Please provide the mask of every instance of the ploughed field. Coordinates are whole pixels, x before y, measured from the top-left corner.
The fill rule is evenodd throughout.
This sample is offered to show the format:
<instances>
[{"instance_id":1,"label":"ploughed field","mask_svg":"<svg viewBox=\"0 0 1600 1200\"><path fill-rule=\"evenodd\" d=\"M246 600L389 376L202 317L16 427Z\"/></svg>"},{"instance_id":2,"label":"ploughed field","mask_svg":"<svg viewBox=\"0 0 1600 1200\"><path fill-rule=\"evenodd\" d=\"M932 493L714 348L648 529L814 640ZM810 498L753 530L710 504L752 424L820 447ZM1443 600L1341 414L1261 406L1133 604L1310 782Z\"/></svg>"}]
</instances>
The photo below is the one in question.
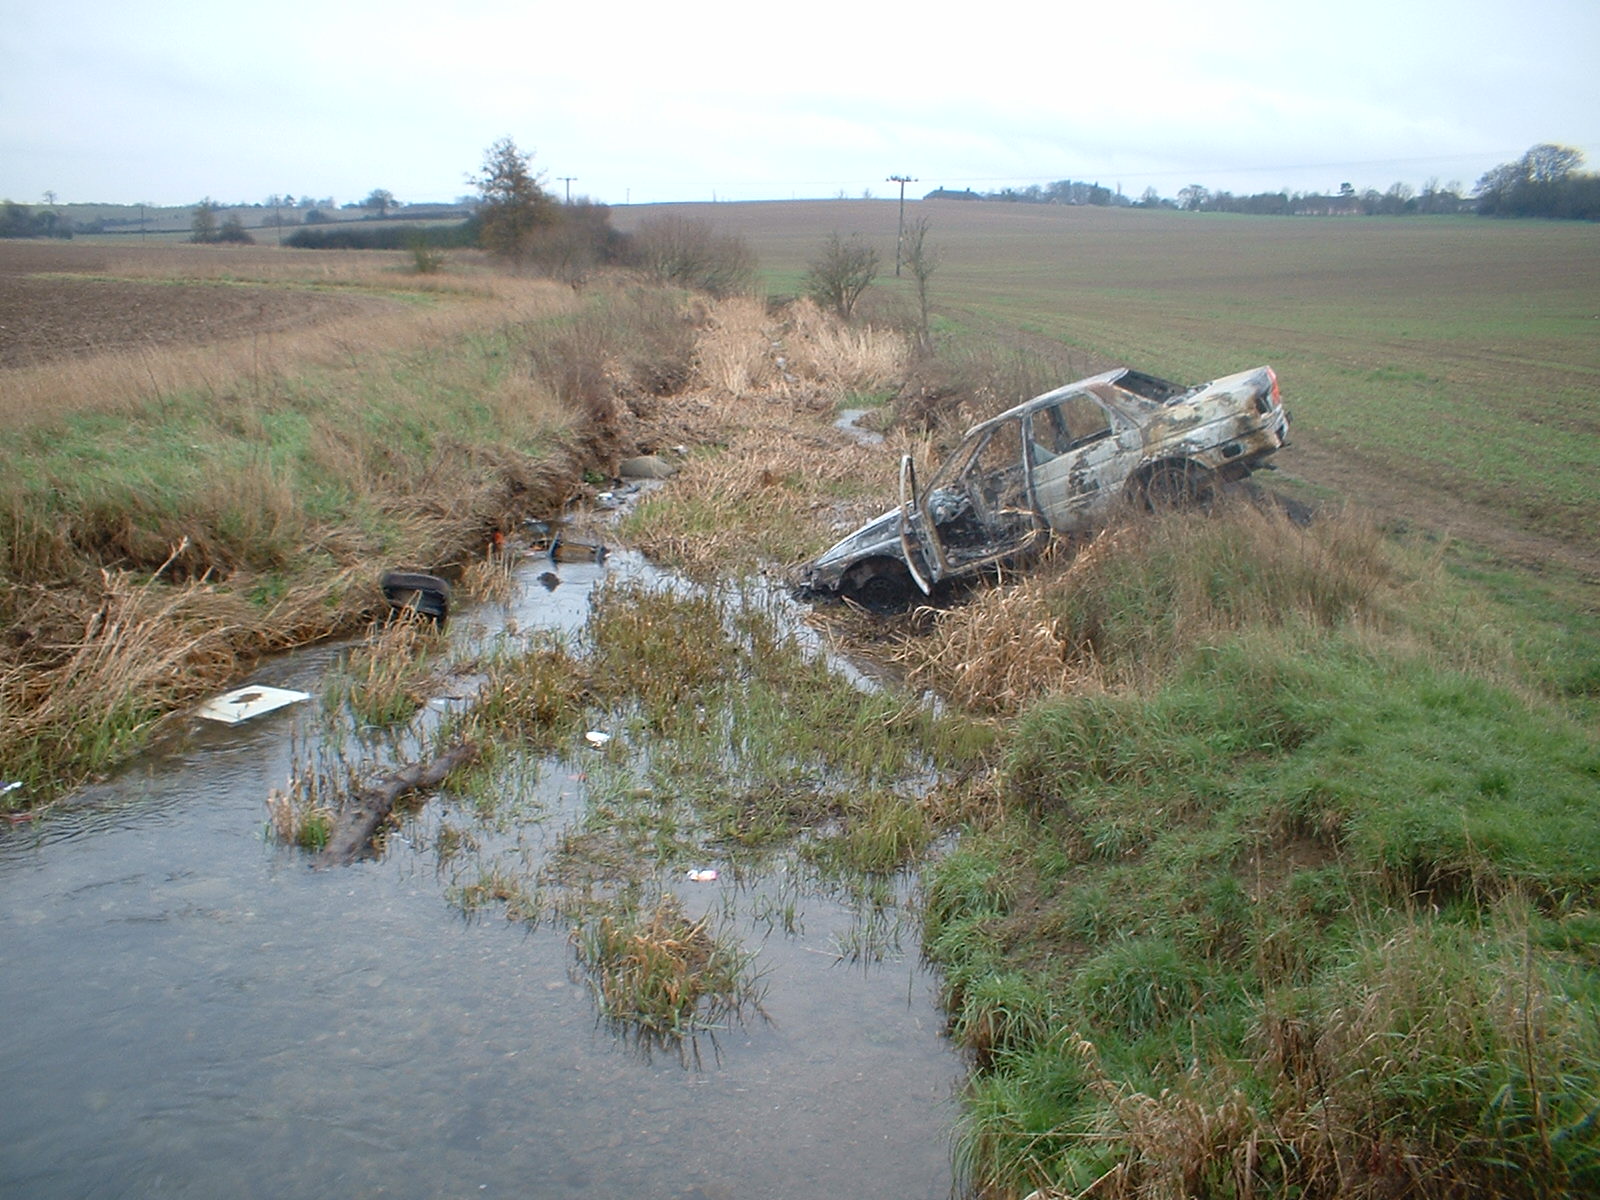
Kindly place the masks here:
<instances>
[{"instance_id":1,"label":"ploughed field","mask_svg":"<svg viewBox=\"0 0 1600 1200\"><path fill-rule=\"evenodd\" d=\"M129 268L207 250L164 246L146 253L71 243L0 242L0 369L41 365L89 354L131 350L191 346L242 336L266 336L370 309L383 300L334 292L234 283L222 278L202 282L154 279L148 281L124 278Z\"/></svg>"}]
</instances>

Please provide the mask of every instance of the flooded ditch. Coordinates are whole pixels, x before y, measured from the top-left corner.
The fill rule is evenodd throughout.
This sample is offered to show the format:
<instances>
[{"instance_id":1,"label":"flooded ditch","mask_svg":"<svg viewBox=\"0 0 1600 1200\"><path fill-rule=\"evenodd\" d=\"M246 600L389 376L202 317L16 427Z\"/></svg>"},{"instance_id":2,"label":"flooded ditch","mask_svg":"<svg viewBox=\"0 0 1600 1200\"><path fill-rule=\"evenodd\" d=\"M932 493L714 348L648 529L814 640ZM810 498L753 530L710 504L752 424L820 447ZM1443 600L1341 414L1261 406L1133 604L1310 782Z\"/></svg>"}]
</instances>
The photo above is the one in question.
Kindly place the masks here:
<instances>
[{"instance_id":1,"label":"flooded ditch","mask_svg":"<svg viewBox=\"0 0 1600 1200\"><path fill-rule=\"evenodd\" d=\"M415 726L382 737L342 729L320 700L350 647L323 646L266 664L255 681L312 692L314 700L231 727L184 720L142 759L37 821L0 829L0 1066L8 1096L0 1122L0 1194L41 1197L238 1195L808 1197L866 1194L946 1200L952 1189L947 1138L963 1066L942 1036L933 980L921 966L912 911L914 836L896 824L929 766L913 754L875 766L876 749L852 750L820 674L783 679L802 634L783 596L757 590L708 598L624 553L599 564L562 564L554 588L535 559L521 567L511 600L464 607L449 625L446 681ZM461 722L503 674L527 684L530 651L558 657L581 643L590 657L582 711L558 712L408 815L381 857L326 870L266 833L265 798L293 775L416 753L433 726ZM742 953L747 991L732 1010L658 1034L613 1013L579 952L596 923L669 901ZM626 668L675 685L653 693L616 688L625 641L607 651L605 611L658 653ZM744 658L730 670L675 676L682 662L734 648ZM755 735L783 707L799 741ZM901 718L871 711L839 719L868 726ZM673 605L701 605L703 627Z\"/></svg>"}]
</instances>

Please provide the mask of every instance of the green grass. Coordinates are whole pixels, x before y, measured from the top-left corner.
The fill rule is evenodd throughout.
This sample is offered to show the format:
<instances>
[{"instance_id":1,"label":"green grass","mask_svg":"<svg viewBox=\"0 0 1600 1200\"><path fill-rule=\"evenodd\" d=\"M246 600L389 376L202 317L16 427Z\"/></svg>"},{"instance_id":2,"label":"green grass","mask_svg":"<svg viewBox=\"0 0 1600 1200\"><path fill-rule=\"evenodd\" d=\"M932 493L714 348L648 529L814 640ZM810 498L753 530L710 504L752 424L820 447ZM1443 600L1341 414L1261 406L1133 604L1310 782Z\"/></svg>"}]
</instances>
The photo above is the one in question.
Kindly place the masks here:
<instances>
[{"instance_id":1,"label":"green grass","mask_svg":"<svg viewBox=\"0 0 1600 1200\"><path fill-rule=\"evenodd\" d=\"M1084 1187L1115 1167L1119 1196L1180 1187L1190 1194L1380 1195L1404 1173L1420 1195L1448 1195L1465 1185L1532 1197L1600 1185L1600 1045L1592 913L1600 896L1600 741L1533 633L1517 645L1530 592L1509 586L1490 601L1425 558L1371 547L1364 567L1345 543L1343 581L1295 562L1283 543L1220 519L1159 524L1057 599L1062 619L1083 633L1117 690L1042 697L1005 733L1000 816L970 831L926 878L926 953L942 969L954 1030L977 1064L957 1138L957 1159L970 1181L1001 1194Z\"/></svg>"}]
</instances>

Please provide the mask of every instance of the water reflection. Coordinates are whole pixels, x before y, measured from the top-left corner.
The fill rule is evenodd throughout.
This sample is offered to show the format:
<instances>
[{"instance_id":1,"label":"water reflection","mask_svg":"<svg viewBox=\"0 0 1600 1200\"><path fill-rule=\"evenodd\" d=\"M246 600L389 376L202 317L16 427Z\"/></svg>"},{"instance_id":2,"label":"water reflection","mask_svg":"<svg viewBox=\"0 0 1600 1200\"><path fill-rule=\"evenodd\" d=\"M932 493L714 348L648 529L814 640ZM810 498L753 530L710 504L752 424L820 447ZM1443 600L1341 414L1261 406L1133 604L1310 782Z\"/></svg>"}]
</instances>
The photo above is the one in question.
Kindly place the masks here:
<instances>
[{"instance_id":1,"label":"water reflection","mask_svg":"<svg viewBox=\"0 0 1600 1200\"><path fill-rule=\"evenodd\" d=\"M263 836L263 798L286 779L298 739L316 737L310 711L284 710L232 729L181 720L153 753L39 822L0 830L0 1066L9 1099L0 1108L0 1194L36 1197L253 1195L807 1197L867 1194L946 1199L950 1186L946 1137L959 1065L939 1036L941 1021L910 930L892 904L864 919L859 899L775 863L770 873L724 872L716 882L680 889L688 902L731 918L765 970L764 1016L699 1036L682 1053L648 1053L601 1022L560 924L505 922L494 910L468 921L443 898L447 879L434 845L449 804L430 803L381 860L323 872ZM559 587L525 586L510 605L461 614L461 636L492 637L508 620L524 627L581 624L595 582L649 570L640 560L616 554L605 565L562 564ZM507 834L508 852L544 856L579 791L566 768L536 770L523 811L541 816ZM314 692L338 649L325 647L273 662L258 680Z\"/></svg>"}]
</instances>

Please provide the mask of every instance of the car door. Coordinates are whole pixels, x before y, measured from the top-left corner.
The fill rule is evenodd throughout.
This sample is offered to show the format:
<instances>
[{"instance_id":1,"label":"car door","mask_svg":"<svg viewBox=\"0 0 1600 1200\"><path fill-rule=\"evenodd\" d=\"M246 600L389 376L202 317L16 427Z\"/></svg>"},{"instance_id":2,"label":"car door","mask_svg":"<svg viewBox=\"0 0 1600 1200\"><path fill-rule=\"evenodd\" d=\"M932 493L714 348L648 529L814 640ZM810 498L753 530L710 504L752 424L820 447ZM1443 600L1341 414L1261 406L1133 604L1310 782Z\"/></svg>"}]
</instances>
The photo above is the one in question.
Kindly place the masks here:
<instances>
[{"instance_id":1,"label":"car door","mask_svg":"<svg viewBox=\"0 0 1600 1200\"><path fill-rule=\"evenodd\" d=\"M1143 438L1137 427L1089 391L1075 392L1030 414L1028 432L1034 507L1056 533L1082 533L1103 524L1127 477L1142 455Z\"/></svg>"},{"instance_id":2,"label":"car door","mask_svg":"<svg viewBox=\"0 0 1600 1200\"><path fill-rule=\"evenodd\" d=\"M908 460L902 471L902 549L922 589L943 578L970 573L1024 552L1047 534L1044 522L1034 505L1022 416L1004 418L974 430L920 493Z\"/></svg>"}]
</instances>

